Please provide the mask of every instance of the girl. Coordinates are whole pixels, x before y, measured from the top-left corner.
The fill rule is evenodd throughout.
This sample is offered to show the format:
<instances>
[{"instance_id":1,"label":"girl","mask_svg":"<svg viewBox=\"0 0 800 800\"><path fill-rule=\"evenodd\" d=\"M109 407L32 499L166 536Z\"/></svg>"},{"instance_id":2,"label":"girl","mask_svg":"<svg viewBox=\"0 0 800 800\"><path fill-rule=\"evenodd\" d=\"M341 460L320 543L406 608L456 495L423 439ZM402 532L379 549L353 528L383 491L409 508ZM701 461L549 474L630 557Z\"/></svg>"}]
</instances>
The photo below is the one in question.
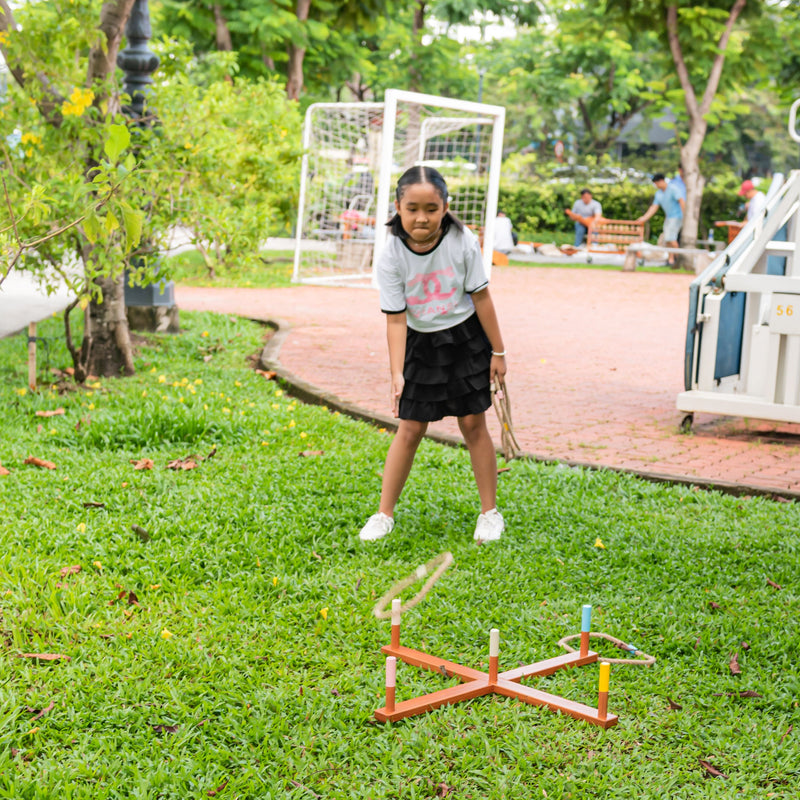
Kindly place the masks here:
<instances>
[{"instance_id":1,"label":"girl","mask_svg":"<svg viewBox=\"0 0 800 800\"><path fill-rule=\"evenodd\" d=\"M496 508L497 466L495 449L486 425L485 412L491 405L490 381L503 378L506 372L504 347L477 239L449 210L447 185L439 172L429 167L416 166L406 171L397 182L395 205L396 213L387 224L391 232L377 268L381 307L386 316L391 379L392 414L401 421L386 458L379 509L360 530L360 538L366 542L383 537L394 529L393 511L411 469L416 452L430 422L455 415L469 453L482 507L473 538L481 542L499 539L504 529L504 520Z\"/></svg>"}]
</instances>

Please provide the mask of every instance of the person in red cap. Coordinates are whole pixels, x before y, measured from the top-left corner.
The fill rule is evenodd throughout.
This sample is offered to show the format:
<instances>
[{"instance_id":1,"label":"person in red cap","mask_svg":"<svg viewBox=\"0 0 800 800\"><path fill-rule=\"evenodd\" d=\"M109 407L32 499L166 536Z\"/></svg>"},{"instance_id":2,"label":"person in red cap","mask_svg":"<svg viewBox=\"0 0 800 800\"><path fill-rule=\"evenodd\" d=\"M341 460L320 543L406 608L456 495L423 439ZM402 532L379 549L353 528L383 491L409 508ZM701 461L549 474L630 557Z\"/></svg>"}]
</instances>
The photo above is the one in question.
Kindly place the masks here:
<instances>
[{"instance_id":1,"label":"person in red cap","mask_svg":"<svg viewBox=\"0 0 800 800\"><path fill-rule=\"evenodd\" d=\"M766 204L766 196L756 188L752 180L747 179L742 183L737 194L747 199L747 205L746 220L749 221L762 215Z\"/></svg>"}]
</instances>

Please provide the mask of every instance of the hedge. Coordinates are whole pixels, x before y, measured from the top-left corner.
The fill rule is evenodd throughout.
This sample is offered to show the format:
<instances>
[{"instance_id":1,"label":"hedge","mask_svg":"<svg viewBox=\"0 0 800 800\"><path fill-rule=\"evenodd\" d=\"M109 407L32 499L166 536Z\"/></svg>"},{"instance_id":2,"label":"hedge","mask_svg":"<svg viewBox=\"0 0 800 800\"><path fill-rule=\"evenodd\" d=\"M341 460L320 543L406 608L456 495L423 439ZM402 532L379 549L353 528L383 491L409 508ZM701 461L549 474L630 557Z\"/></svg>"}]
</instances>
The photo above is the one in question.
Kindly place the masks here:
<instances>
[{"instance_id":1,"label":"hedge","mask_svg":"<svg viewBox=\"0 0 800 800\"><path fill-rule=\"evenodd\" d=\"M498 208L511 219L514 229L522 240L538 240L548 232L570 233L575 225L564 213L564 208L571 208L585 184L542 182L500 184ZM595 199L601 203L604 216L611 219L635 219L644 213L652 202L655 191L653 184L640 184L625 181L614 184L589 185ZM702 200L699 234L702 238L716 220L742 219L739 209L743 201L737 196L738 180L730 179L724 182L714 183L706 186ZM663 228L664 215L660 210L650 221L650 240L655 243ZM714 237L723 238L724 234L717 230Z\"/></svg>"}]
</instances>

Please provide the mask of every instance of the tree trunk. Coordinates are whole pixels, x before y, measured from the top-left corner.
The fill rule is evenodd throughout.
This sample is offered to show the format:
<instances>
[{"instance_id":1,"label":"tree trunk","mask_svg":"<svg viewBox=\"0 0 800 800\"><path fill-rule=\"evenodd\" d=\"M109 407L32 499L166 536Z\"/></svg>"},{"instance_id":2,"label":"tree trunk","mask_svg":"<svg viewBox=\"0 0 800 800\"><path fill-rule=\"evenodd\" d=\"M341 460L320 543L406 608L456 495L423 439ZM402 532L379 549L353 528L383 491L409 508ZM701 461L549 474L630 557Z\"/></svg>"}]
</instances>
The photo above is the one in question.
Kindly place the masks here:
<instances>
[{"instance_id":1,"label":"tree trunk","mask_svg":"<svg viewBox=\"0 0 800 800\"><path fill-rule=\"evenodd\" d=\"M706 115L709 111L720 82L727 47L733 27L746 4L746 0L735 0L717 45L717 52L703 92L702 98L698 100L683 53L678 34L678 16L677 5L668 6L666 12L666 26L669 46L684 95L689 119L689 132L687 140L681 147L681 161L687 192L686 208L681 236L683 247L694 247L697 243L700 210L705 181L699 170L699 159L707 129Z\"/></svg>"},{"instance_id":2,"label":"tree trunk","mask_svg":"<svg viewBox=\"0 0 800 800\"><path fill-rule=\"evenodd\" d=\"M291 42L288 47L289 59L287 73L287 97L291 100L298 100L302 92L304 80L303 73L303 64L306 48L298 46ZM297 0L296 11L297 20L301 23L307 22L311 4L311 0Z\"/></svg>"},{"instance_id":3,"label":"tree trunk","mask_svg":"<svg viewBox=\"0 0 800 800\"><path fill-rule=\"evenodd\" d=\"M110 278L98 278L94 281L101 291L101 299L98 303L94 298L89 304L90 348L83 348L87 358L85 369L87 375L110 377L135 374L133 356L126 314L124 298L124 275Z\"/></svg>"},{"instance_id":4,"label":"tree trunk","mask_svg":"<svg viewBox=\"0 0 800 800\"><path fill-rule=\"evenodd\" d=\"M215 3L214 8L215 28L216 50L223 51L229 52L233 50L232 37L220 3Z\"/></svg>"}]
</instances>

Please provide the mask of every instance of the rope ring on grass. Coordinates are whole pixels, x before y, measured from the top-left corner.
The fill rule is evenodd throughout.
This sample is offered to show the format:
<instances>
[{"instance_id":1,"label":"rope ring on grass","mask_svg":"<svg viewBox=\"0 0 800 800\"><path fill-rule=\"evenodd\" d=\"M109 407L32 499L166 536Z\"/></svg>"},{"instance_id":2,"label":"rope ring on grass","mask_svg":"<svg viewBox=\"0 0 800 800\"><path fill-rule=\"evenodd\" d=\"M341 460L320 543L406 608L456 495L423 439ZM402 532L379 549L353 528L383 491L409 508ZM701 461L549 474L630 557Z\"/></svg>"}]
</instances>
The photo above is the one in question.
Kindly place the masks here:
<instances>
[{"instance_id":1,"label":"rope ring on grass","mask_svg":"<svg viewBox=\"0 0 800 800\"><path fill-rule=\"evenodd\" d=\"M643 658L603 658L602 660L609 663L649 666L655 663L656 658L645 653L634 646L612 636L601 632L589 632L590 638L601 638L611 642L621 649ZM570 653L577 651L566 643L573 639L580 638L581 633L563 637L558 643L562 647Z\"/></svg>"},{"instance_id":2,"label":"rope ring on grass","mask_svg":"<svg viewBox=\"0 0 800 800\"><path fill-rule=\"evenodd\" d=\"M399 581L385 594L379 599L372 611L378 619L391 619L391 610L387 609L393 599L397 597L404 589L425 577L429 575L428 579L418 593L409 601L401 606L400 611L404 613L412 608L422 600L441 576L453 562L453 554L447 551L431 559L426 563L418 567L413 573Z\"/></svg>"}]
</instances>

